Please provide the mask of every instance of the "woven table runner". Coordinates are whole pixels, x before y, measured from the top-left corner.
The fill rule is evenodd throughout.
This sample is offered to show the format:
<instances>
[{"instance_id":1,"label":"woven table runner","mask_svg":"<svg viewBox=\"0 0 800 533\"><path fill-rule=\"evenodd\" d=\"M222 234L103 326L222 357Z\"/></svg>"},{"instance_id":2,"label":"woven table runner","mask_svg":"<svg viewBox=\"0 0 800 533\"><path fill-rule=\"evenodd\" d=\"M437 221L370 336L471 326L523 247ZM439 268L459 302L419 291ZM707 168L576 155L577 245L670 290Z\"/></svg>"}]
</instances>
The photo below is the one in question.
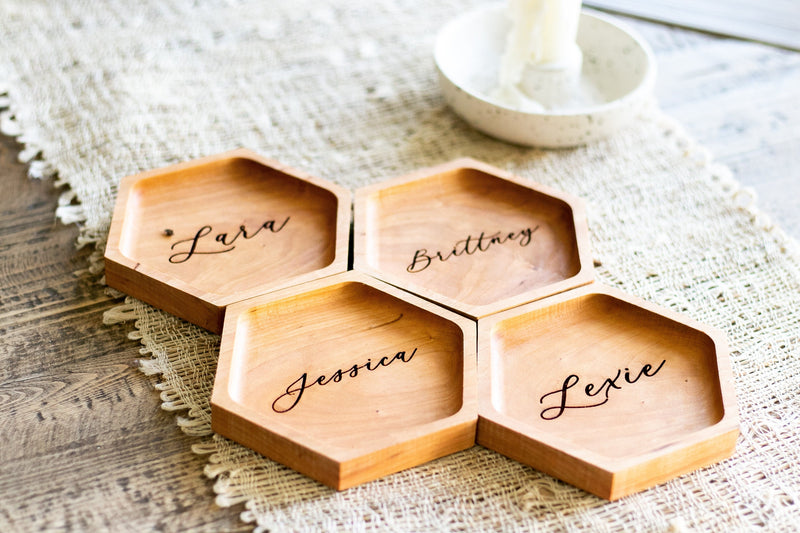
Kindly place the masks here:
<instances>
[{"instance_id":1,"label":"woven table runner","mask_svg":"<svg viewBox=\"0 0 800 533\"><path fill-rule=\"evenodd\" d=\"M438 90L431 52L435 32L444 22L479 2L449 0L438 2L374 0L335 4L319 1L94 2L6 0L0 4L0 104L0 129L26 144L22 155L34 176L53 176L69 186L57 211L63 222L80 222L80 243L97 245L91 269L101 273L103 246L120 177L241 146L351 189L464 156L482 160L520 176L582 197L587 203L596 279L723 330L728 335L741 419L741 434L733 458L611 504L488 450L478 447L339 493L210 432L209 401L220 338L133 299L108 312L106 321L136 320L131 336L143 343L142 370L157 377L164 408L176 411L179 427L198 438L193 450L209 456L205 472L213 480L219 506L245 503L242 519L265 531L343 530L452 531L547 528L604 531L632 528L649 531L791 529L800 523L800 397L797 378L800 374L800 259L796 244L759 214L751 196L653 104L628 129L608 140L577 149L544 151L501 144L468 128L445 107Z\"/></svg>"}]
</instances>

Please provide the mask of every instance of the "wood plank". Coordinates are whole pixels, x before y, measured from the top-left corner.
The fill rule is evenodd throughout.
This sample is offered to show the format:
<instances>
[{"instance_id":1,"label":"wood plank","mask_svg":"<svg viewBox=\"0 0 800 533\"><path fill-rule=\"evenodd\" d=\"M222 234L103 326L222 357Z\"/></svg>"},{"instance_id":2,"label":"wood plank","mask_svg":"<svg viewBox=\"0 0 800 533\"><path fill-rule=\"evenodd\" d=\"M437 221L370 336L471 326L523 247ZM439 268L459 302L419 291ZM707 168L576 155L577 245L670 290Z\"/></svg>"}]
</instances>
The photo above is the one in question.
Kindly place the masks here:
<instances>
[{"instance_id":1,"label":"wood plank","mask_svg":"<svg viewBox=\"0 0 800 533\"><path fill-rule=\"evenodd\" d=\"M205 459L192 453L187 438L179 438L153 427L152 420L164 427L173 426L166 414L143 419L142 423L124 427L110 428L107 432L91 435L66 445L49 448L44 456L32 455L16 459L0 472L0 486L5 487L0 502L0 522L14 525L15 530L35 531L48 530L83 531L143 531L148 530L183 531L195 528L206 531L232 530L241 529L235 513L217 508L213 502L214 495L210 483L202 477L202 463Z\"/></svg>"},{"instance_id":2,"label":"wood plank","mask_svg":"<svg viewBox=\"0 0 800 533\"><path fill-rule=\"evenodd\" d=\"M216 508L211 482L201 474L207 458L193 454L190 446L198 441L177 429L173 414L162 411L152 380L131 364L139 355L139 343L126 338L132 325L103 326L102 313L119 303L109 298L93 276L75 273L86 269L89 250L75 250L77 228L56 223L53 216L59 194L49 181L29 180L24 166L16 161L19 146L7 137L0 137L0 172L4 193L0 198L0 411L0 494L0 527L3 531L176 530L218 531L240 529L239 509Z\"/></svg>"},{"instance_id":3,"label":"wood plank","mask_svg":"<svg viewBox=\"0 0 800 533\"><path fill-rule=\"evenodd\" d=\"M800 212L797 208L800 161L800 106L795 105L800 97L800 54L759 44L720 38L637 20L629 19L629 23L644 35L656 53L659 71L656 86L656 95L660 105L671 116L696 140L711 152L715 161L728 166L737 180L757 194L759 208L792 237L800 240Z\"/></svg>"},{"instance_id":4,"label":"wood plank","mask_svg":"<svg viewBox=\"0 0 800 533\"><path fill-rule=\"evenodd\" d=\"M7 462L30 456L46 454L48 449L66 446L83 439L98 429L114 427L120 417L130 420L139 420L151 417L156 407L145 401L152 398L153 386L131 372L131 365L120 364L106 365L90 360L67 368L5 381L0 386L0 399L16 423L0 425L0 438L4 443L19 439L30 444L25 447L7 446L0 448L0 462Z\"/></svg>"},{"instance_id":5,"label":"wood plank","mask_svg":"<svg viewBox=\"0 0 800 533\"><path fill-rule=\"evenodd\" d=\"M728 0L721 2L710 0L652 0L645 2L633 0L587 0L585 5L635 16L715 33L774 44L780 46L800 50L800 4L794 0L772 0L768 2L760 2L753 0Z\"/></svg>"}]
</instances>

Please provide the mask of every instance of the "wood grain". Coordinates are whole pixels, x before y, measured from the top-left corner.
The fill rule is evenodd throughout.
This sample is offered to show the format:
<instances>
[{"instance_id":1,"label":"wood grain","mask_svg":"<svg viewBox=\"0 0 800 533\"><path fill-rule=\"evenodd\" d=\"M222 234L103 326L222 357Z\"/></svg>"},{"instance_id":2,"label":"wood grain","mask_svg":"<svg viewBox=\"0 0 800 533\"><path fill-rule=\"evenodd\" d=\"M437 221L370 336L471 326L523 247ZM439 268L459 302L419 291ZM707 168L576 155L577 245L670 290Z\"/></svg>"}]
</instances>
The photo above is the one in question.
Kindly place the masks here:
<instances>
[{"instance_id":1,"label":"wood grain","mask_svg":"<svg viewBox=\"0 0 800 533\"><path fill-rule=\"evenodd\" d=\"M214 492L202 473L206 459L189 451L195 440L183 434L174 423L174 416L159 409L160 400L152 382L133 363L140 356L138 343L126 338L130 325L102 326L102 313L118 303L104 295L104 289L86 271L89 249L75 250L76 228L55 223L54 214L59 193L50 182L27 179L25 166L15 161L20 147L7 137L0 137L0 176L4 193L0 198L0 426L0 529L7 531L90 531L94 530L233 531L241 527L236 509L219 509L214 503Z\"/></svg>"},{"instance_id":2,"label":"wood grain","mask_svg":"<svg viewBox=\"0 0 800 533\"><path fill-rule=\"evenodd\" d=\"M519 179L502 170L472 159L460 159L356 190L354 232L354 263L356 268L473 318L479 317L588 283L593 281L586 216L582 201L569 194Z\"/></svg>"},{"instance_id":3,"label":"wood grain","mask_svg":"<svg viewBox=\"0 0 800 533\"><path fill-rule=\"evenodd\" d=\"M11 405L0 404L3 443L0 452L7 460L0 469L0 526L7 531L96 531L225 531L250 530L238 520L243 507L216 508L211 482L201 474L207 458L193 455L189 446L198 441L178 431L172 415L159 410L160 400L151 379L129 365L140 356L138 342L126 339L131 325L102 326L102 312L116 305L89 276L74 274L86 268L89 250L75 250L76 227L58 225L53 216L59 192L47 181L28 180L25 165L16 162L19 144L0 136L0 339L0 389ZM662 108L734 172L736 178L759 193L759 206L792 236L800 239L800 173L800 106L796 105L800 83L800 53L627 18L654 48L660 68L655 89ZM60 394L58 401L49 400L50 393Z\"/></svg>"},{"instance_id":4,"label":"wood grain","mask_svg":"<svg viewBox=\"0 0 800 533\"><path fill-rule=\"evenodd\" d=\"M352 271L231 305L226 315L212 400L212 429L329 486L341 490L474 446L478 404L475 392L475 322L358 272Z\"/></svg>"},{"instance_id":5,"label":"wood grain","mask_svg":"<svg viewBox=\"0 0 800 533\"><path fill-rule=\"evenodd\" d=\"M738 434L738 417L727 343L721 332L597 283L479 320L479 406L478 443L605 498L614 500L730 456Z\"/></svg>"},{"instance_id":6,"label":"wood grain","mask_svg":"<svg viewBox=\"0 0 800 533\"><path fill-rule=\"evenodd\" d=\"M111 286L216 333L220 333L226 307L231 303L291 285L347 270L350 218L350 192L342 188L242 149L127 177L121 181L105 254L106 281Z\"/></svg>"},{"instance_id":7,"label":"wood grain","mask_svg":"<svg viewBox=\"0 0 800 533\"><path fill-rule=\"evenodd\" d=\"M701 30L754 40L800 50L800 4L793 0L771 0L767 2L755 2L748 0L728 0L721 2L710 0L651 0L647 2L640 2L632 0L589 0L583 3L590 6Z\"/></svg>"}]
</instances>

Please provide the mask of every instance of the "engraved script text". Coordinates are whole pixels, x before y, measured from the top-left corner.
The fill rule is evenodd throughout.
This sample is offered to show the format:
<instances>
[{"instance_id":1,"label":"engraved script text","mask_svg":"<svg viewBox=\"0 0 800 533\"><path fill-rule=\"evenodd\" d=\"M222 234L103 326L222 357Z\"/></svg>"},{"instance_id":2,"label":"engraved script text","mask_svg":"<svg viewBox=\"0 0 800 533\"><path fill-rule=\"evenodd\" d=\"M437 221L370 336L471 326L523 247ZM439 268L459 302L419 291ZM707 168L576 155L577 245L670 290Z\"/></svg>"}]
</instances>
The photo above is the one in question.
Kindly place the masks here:
<instances>
[{"instance_id":1,"label":"engraved script text","mask_svg":"<svg viewBox=\"0 0 800 533\"><path fill-rule=\"evenodd\" d=\"M374 363L371 358L365 363L353 365L345 369L338 369L329 376L321 375L309 382L308 374L304 373L287 387L284 392L273 401L272 406L273 411L277 413L285 413L297 406L305 391L315 385L324 386L342 381L345 377L354 378L358 377L361 370L374 371L382 367L387 367L397 360L406 363L410 362L417 351L416 347L409 355L405 351L401 351L392 356L384 356Z\"/></svg>"},{"instance_id":2,"label":"engraved script text","mask_svg":"<svg viewBox=\"0 0 800 533\"><path fill-rule=\"evenodd\" d=\"M169 257L169 262L175 264L184 263L194 256L199 255L217 254L229 252L235 249L235 243L239 238L246 239L252 239L263 230L275 233L281 232L291 218L287 216L280 224L275 220L267 220L254 230L248 230L244 225L240 225L237 232L232 235L226 232L217 234L213 237L209 237L213 230L212 226L204 225L190 238L178 240L169 248L176 252Z\"/></svg>"},{"instance_id":3,"label":"engraved script text","mask_svg":"<svg viewBox=\"0 0 800 533\"><path fill-rule=\"evenodd\" d=\"M477 237L469 235L464 239L457 241L451 250L445 252L437 251L431 254L426 248L417 249L411 262L405 269L410 273L418 273L429 267L434 259L443 262L463 254L472 255L479 251L486 252L493 244L504 244L510 241L516 241L520 246L525 247L531 243L533 234L539 229L538 225L532 228L526 228L520 231L504 233L499 231L487 236L483 230Z\"/></svg>"},{"instance_id":4,"label":"engraved script text","mask_svg":"<svg viewBox=\"0 0 800 533\"><path fill-rule=\"evenodd\" d=\"M602 394L602 401L586 404L578 404L568 401L568 391L574 388L580 381L580 377L574 373L567 376L560 388L545 394L540 398L539 403L544 404L545 400L553 395L559 403L544 409L540 413L540 417L545 420L553 420L561 416L567 409L588 408L597 407L603 405L609 401L609 394L612 389L620 390L624 384L635 384L642 376L653 377L659 372L667 360L663 360L656 368L649 364L644 364L639 373L634 376L628 368L618 369L614 377L606 378L598 388L594 383L588 383L582 388L586 398L596 398ZM578 392L573 392L569 396L571 400Z\"/></svg>"}]
</instances>

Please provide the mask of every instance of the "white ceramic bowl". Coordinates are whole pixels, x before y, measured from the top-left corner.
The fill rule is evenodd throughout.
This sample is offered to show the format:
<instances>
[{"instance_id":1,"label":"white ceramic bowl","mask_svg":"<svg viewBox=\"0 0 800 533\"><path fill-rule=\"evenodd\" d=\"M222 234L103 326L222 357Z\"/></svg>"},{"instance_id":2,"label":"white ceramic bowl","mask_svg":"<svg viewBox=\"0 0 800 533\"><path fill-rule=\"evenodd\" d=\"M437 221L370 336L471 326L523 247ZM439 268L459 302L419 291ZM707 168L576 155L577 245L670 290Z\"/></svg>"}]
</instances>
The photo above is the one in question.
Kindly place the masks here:
<instances>
[{"instance_id":1,"label":"white ceramic bowl","mask_svg":"<svg viewBox=\"0 0 800 533\"><path fill-rule=\"evenodd\" d=\"M510 27L505 4L491 4L463 14L445 25L437 36L434 53L441 89L448 105L473 127L493 137L516 144L544 147L564 147L580 145L608 136L631 121L651 96L655 79L655 58L646 42L611 18L595 13L581 12L576 42L583 52L582 78L599 90L604 95L606 103L562 111L524 112L491 101L489 95L497 82L500 59Z\"/></svg>"}]
</instances>

